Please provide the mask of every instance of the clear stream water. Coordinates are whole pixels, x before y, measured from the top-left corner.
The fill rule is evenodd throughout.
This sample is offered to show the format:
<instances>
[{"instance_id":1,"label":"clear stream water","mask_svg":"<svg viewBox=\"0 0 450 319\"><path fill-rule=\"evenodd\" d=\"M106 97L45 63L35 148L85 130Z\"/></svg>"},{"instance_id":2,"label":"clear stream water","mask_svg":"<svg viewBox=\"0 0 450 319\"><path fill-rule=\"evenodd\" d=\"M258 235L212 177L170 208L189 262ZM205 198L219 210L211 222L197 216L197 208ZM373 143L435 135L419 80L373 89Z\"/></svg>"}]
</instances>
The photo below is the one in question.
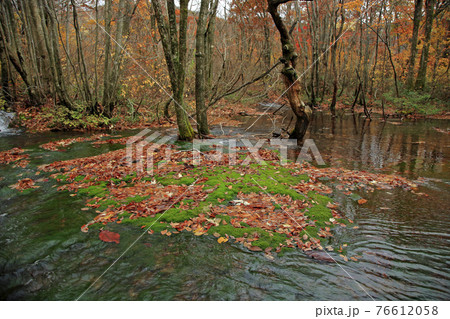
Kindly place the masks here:
<instances>
[{"instance_id":1,"label":"clear stream water","mask_svg":"<svg viewBox=\"0 0 450 319\"><path fill-rule=\"evenodd\" d=\"M359 262L344 262L336 253L332 253L341 266L314 260L295 250L269 260L261 254L250 252L237 244L217 244L215 238L182 233L175 236L145 235L82 296L81 300L368 300L450 300L450 226L449 203L450 196L449 135L436 131L434 127L446 130L450 122L439 120L368 122L361 117L346 115L334 120L319 112L310 127L308 135L315 141L327 164L384 173L397 173L412 179L425 178L425 183L418 191L429 194L429 198L401 190L379 191L359 194L370 201L362 207L337 194L335 199L341 203L347 217L353 219L359 229L337 229L330 245L348 244L347 254L363 256ZM121 147L109 144L95 149L89 142L73 144L65 152L48 152L38 148L40 144L77 135L72 133L23 134L0 136L0 151L19 146L31 150L31 163L26 169L0 165L0 221L0 300L73 300L79 297L141 233L140 229L124 225L113 225L111 229L121 233L121 244L105 243L99 240L97 232L82 233L79 227L93 218L93 214L80 209L85 206L82 197L70 197L68 192L57 192L53 181L37 183L42 186L24 195L7 187L24 177L45 178L46 174L35 175L38 165L64 159L94 155ZM264 116L246 133L244 129L256 118L246 117L247 123L237 128L223 128L226 134L252 137L272 131L272 121ZM216 128L214 133L221 133L222 128Z\"/></svg>"}]
</instances>

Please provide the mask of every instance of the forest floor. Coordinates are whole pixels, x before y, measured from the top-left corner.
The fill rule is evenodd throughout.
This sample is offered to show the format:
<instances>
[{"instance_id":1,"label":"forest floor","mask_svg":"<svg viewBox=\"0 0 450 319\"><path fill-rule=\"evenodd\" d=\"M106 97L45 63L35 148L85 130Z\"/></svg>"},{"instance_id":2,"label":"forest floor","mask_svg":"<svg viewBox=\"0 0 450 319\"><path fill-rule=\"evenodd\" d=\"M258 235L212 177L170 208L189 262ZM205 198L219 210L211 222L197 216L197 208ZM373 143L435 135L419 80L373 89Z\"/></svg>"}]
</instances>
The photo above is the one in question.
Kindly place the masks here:
<instances>
[{"instance_id":1,"label":"forest floor","mask_svg":"<svg viewBox=\"0 0 450 319\"><path fill-rule=\"evenodd\" d=\"M273 253L281 253L288 249L301 249L314 258L330 261L325 251L337 251L345 261L357 261L359 256L347 256L345 246L332 247L329 240L335 229L341 227L358 228L344 213L332 198L333 193L340 192L361 206L368 202L357 193L361 191L371 192L377 189L401 188L412 192L418 186L401 176L379 174L328 167L317 168L307 163L289 162L282 166L278 152L261 148L256 155L249 153L245 147L236 147L236 153L220 153L215 150L201 151L200 163L194 161L193 150L180 145L158 145L150 143L145 147L151 147L153 168L149 171L148 162L142 158L130 156L125 148L99 155L56 162L36 168L36 178L25 178L10 186L20 192L28 192L49 180L39 178L40 172L47 173L59 184L58 190L67 192L67 196L82 196L86 204L82 211L95 211L97 215L91 222L80 226L82 232L98 232L100 240L119 244L120 234L109 230L110 224L128 224L141 228L150 234L159 233L164 236L174 236L181 232L191 232L196 236L215 236L220 245L228 242L240 244L252 251L264 253L268 259L273 258ZM94 147L104 144L126 144L128 138L103 134L97 134L89 137L61 140L39 146L48 151L62 151L74 143L89 142ZM0 153L0 164L28 167L32 156L27 150L15 148ZM172 150L170 160L166 155L168 150Z\"/></svg>"},{"instance_id":2,"label":"forest floor","mask_svg":"<svg viewBox=\"0 0 450 319\"><path fill-rule=\"evenodd\" d=\"M46 105L38 107L26 107L24 103L18 103L15 109L17 113L17 119L13 125L24 128L29 132L62 131L72 130L77 131L100 131L136 129L145 127L152 128L176 127L176 120L173 115L169 120L161 115L155 116L155 110L151 109L142 112L137 116L133 117L126 112L118 113L114 119L101 118L80 113L74 115L72 120L68 120L59 114L55 114L54 106ZM209 125L235 126L241 124L242 119L238 115L250 116L262 114L265 110L253 97L245 101L229 99L222 100L209 110ZM450 119L450 111L447 105L430 105L432 112L427 113L426 109L428 106L424 104L422 112L411 112L395 106L391 103L387 103L384 110L384 115L389 118L430 119ZM351 104L338 102L336 106L337 117L351 111ZM383 116L383 109L379 106L368 105L369 113ZM287 101L280 100L273 94L269 94L269 99L264 104L276 103L288 105ZM314 108L318 111L329 112L330 101L326 100ZM357 104L354 110L355 114L364 113L363 106ZM190 118L195 118L195 113L193 109ZM281 116L282 111L275 116ZM284 110L290 107L285 105ZM277 109L273 108L270 113Z\"/></svg>"}]
</instances>

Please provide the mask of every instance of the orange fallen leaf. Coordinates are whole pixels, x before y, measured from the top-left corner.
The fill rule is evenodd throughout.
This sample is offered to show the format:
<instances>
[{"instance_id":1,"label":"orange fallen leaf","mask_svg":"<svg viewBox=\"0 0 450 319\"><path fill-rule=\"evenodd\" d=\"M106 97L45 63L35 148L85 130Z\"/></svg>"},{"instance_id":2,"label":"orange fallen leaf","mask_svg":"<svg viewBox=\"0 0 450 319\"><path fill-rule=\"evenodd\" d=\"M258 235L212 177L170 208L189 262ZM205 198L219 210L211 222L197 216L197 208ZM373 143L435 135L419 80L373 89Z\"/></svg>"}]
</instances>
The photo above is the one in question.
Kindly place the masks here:
<instances>
[{"instance_id":1,"label":"orange fallen leaf","mask_svg":"<svg viewBox=\"0 0 450 319\"><path fill-rule=\"evenodd\" d=\"M367 203L367 200L362 198L363 199L359 199L358 202L359 205L363 205L363 204Z\"/></svg>"},{"instance_id":2,"label":"orange fallen leaf","mask_svg":"<svg viewBox=\"0 0 450 319\"><path fill-rule=\"evenodd\" d=\"M224 243L228 241L228 238L224 237L219 237L217 241L218 241L219 244Z\"/></svg>"}]
</instances>

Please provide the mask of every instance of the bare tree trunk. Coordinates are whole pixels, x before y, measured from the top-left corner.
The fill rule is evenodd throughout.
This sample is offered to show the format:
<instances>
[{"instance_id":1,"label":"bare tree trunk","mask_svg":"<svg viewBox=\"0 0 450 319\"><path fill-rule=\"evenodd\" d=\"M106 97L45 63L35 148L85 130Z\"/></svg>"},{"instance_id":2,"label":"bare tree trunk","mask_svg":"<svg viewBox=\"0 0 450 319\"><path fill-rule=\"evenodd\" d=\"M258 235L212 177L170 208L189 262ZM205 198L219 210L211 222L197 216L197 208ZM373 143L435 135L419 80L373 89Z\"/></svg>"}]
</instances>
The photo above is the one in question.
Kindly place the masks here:
<instances>
[{"instance_id":1,"label":"bare tree trunk","mask_svg":"<svg viewBox=\"0 0 450 319\"><path fill-rule=\"evenodd\" d=\"M85 61L81 39L79 23L78 22L78 16L74 0L71 0L72 5L73 9L73 19L75 31L77 47L77 53L79 68L80 76L82 84L82 90L84 99L89 106L91 114L95 113L92 107L92 96L88 80L87 70Z\"/></svg>"},{"instance_id":2,"label":"bare tree trunk","mask_svg":"<svg viewBox=\"0 0 450 319\"><path fill-rule=\"evenodd\" d=\"M2 40L6 56L14 67L22 79L27 89L26 90L31 104L41 104L43 97L36 89L37 88L31 76L31 71L29 67L25 62L20 43L17 26L15 20L14 12L10 1L1 1L0 6L1 11L0 18L0 37Z\"/></svg>"},{"instance_id":3,"label":"bare tree trunk","mask_svg":"<svg viewBox=\"0 0 450 319\"><path fill-rule=\"evenodd\" d=\"M436 0L426 0L425 8L426 8L425 34L425 42L423 46L422 51L417 79L415 85L416 89L421 89L425 88L426 82L426 77L428 60L430 43L432 27L433 27L434 11Z\"/></svg>"},{"instance_id":4,"label":"bare tree trunk","mask_svg":"<svg viewBox=\"0 0 450 319\"><path fill-rule=\"evenodd\" d=\"M205 96L209 97L211 94L212 85L213 69L213 51L214 47L215 35L216 17L219 1L220 0L211 0L210 5L209 15L209 19L206 30L206 48L205 53L206 75L206 83Z\"/></svg>"},{"instance_id":5,"label":"bare tree trunk","mask_svg":"<svg viewBox=\"0 0 450 319\"><path fill-rule=\"evenodd\" d=\"M40 0L42 28L44 31L44 38L46 45L52 80L60 104L70 109L73 109L71 100L68 95L66 86L63 74L59 52L59 44L58 40L56 19L55 17L56 13L53 1L44 0Z\"/></svg>"},{"instance_id":6,"label":"bare tree trunk","mask_svg":"<svg viewBox=\"0 0 450 319\"><path fill-rule=\"evenodd\" d=\"M338 6L341 9L333 8L335 11L334 27L333 34L333 44L331 48L331 60L333 76L333 91L332 100L330 106L330 110L333 116L335 115L335 109L337 100L338 82L338 78L336 65L336 61L337 41L340 37L343 31L344 21L344 15L343 0L339 0ZM336 33L338 13L338 10L340 10L340 24L339 31Z\"/></svg>"},{"instance_id":7,"label":"bare tree trunk","mask_svg":"<svg viewBox=\"0 0 450 319\"><path fill-rule=\"evenodd\" d=\"M198 127L197 127L199 135L208 135L209 133L207 114L207 110L205 102L206 70L205 56L206 52L205 38L206 34L207 13L209 5L209 0L201 0L200 9L197 23L196 44L196 50L195 57L196 63L195 86L196 112L196 116Z\"/></svg>"},{"instance_id":8,"label":"bare tree trunk","mask_svg":"<svg viewBox=\"0 0 450 319\"><path fill-rule=\"evenodd\" d=\"M0 57L1 77L2 95L4 100L6 104L7 109L10 105L12 101L12 96L10 88L9 66L5 48L4 47L4 42L2 37L0 35Z\"/></svg>"},{"instance_id":9,"label":"bare tree trunk","mask_svg":"<svg viewBox=\"0 0 450 319\"><path fill-rule=\"evenodd\" d=\"M36 53L38 66L43 81L42 86L43 84L42 90L45 94L49 93L48 90L52 84L51 81L52 75L51 77L50 63L48 57L48 52L45 47L44 31L42 25L42 20L38 7L37 0L28 0L23 2L23 6L29 10L29 19L31 27L31 32L36 49Z\"/></svg>"},{"instance_id":10,"label":"bare tree trunk","mask_svg":"<svg viewBox=\"0 0 450 319\"><path fill-rule=\"evenodd\" d=\"M185 109L184 100L184 87L186 66L187 36L188 0L180 0L179 34L178 36L174 0L167 0L168 16L169 25L168 27L162 11L160 0L152 0L152 5L157 22L170 79L177 118L177 123L179 131L179 138L182 140L192 140L194 137L194 132L189 121L188 115Z\"/></svg>"},{"instance_id":11,"label":"bare tree trunk","mask_svg":"<svg viewBox=\"0 0 450 319\"><path fill-rule=\"evenodd\" d=\"M105 109L107 104L108 106L110 99L110 87L111 85L110 80L111 64L110 66L111 54L111 31L112 9L112 0L105 0L104 10L105 14L105 38L104 61L103 86L103 93L102 104Z\"/></svg>"},{"instance_id":12,"label":"bare tree trunk","mask_svg":"<svg viewBox=\"0 0 450 319\"><path fill-rule=\"evenodd\" d=\"M409 89L413 88L415 63L417 52L418 35L420 26L420 22L422 17L422 12L423 0L415 0L415 5L413 23L413 32L411 40L411 51L409 60L407 80L407 85Z\"/></svg>"},{"instance_id":13,"label":"bare tree trunk","mask_svg":"<svg viewBox=\"0 0 450 319\"><path fill-rule=\"evenodd\" d=\"M287 90L287 96L291 107L296 117L295 129L290 133L290 137L299 140L303 139L310 121L312 111L309 106L305 105L301 100L300 95L300 84L298 80L299 78L295 68L296 68L296 61L298 57L288 31L278 11L278 6L283 3L288 2L284 0L268 0L268 10L271 15L280 35L283 56L281 60L284 65L282 72Z\"/></svg>"}]
</instances>

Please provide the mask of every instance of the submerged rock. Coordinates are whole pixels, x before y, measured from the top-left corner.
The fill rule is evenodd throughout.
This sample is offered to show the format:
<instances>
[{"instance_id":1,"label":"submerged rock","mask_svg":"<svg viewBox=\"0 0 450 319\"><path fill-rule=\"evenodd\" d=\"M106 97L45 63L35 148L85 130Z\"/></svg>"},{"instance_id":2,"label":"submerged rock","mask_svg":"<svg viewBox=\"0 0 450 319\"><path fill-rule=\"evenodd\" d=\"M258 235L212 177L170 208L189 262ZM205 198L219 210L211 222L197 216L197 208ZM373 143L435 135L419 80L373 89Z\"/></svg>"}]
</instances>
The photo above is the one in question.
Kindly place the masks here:
<instances>
[{"instance_id":1,"label":"submerged rock","mask_svg":"<svg viewBox=\"0 0 450 319\"><path fill-rule=\"evenodd\" d=\"M312 259L318 260L319 261L326 262L335 263L335 261L330 255L325 252L321 251L305 251L306 255Z\"/></svg>"},{"instance_id":2,"label":"submerged rock","mask_svg":"<svg viewBox=\"0 0 450 319\"><path fill-rule=\"evenodd\" d=\"M14 130L9 128L9 125L14 118L15 117L15 113L11 113L3 111L0 111L0 134L3 133L8 133L16 131Z\"/></svg>"}]
</instances>

